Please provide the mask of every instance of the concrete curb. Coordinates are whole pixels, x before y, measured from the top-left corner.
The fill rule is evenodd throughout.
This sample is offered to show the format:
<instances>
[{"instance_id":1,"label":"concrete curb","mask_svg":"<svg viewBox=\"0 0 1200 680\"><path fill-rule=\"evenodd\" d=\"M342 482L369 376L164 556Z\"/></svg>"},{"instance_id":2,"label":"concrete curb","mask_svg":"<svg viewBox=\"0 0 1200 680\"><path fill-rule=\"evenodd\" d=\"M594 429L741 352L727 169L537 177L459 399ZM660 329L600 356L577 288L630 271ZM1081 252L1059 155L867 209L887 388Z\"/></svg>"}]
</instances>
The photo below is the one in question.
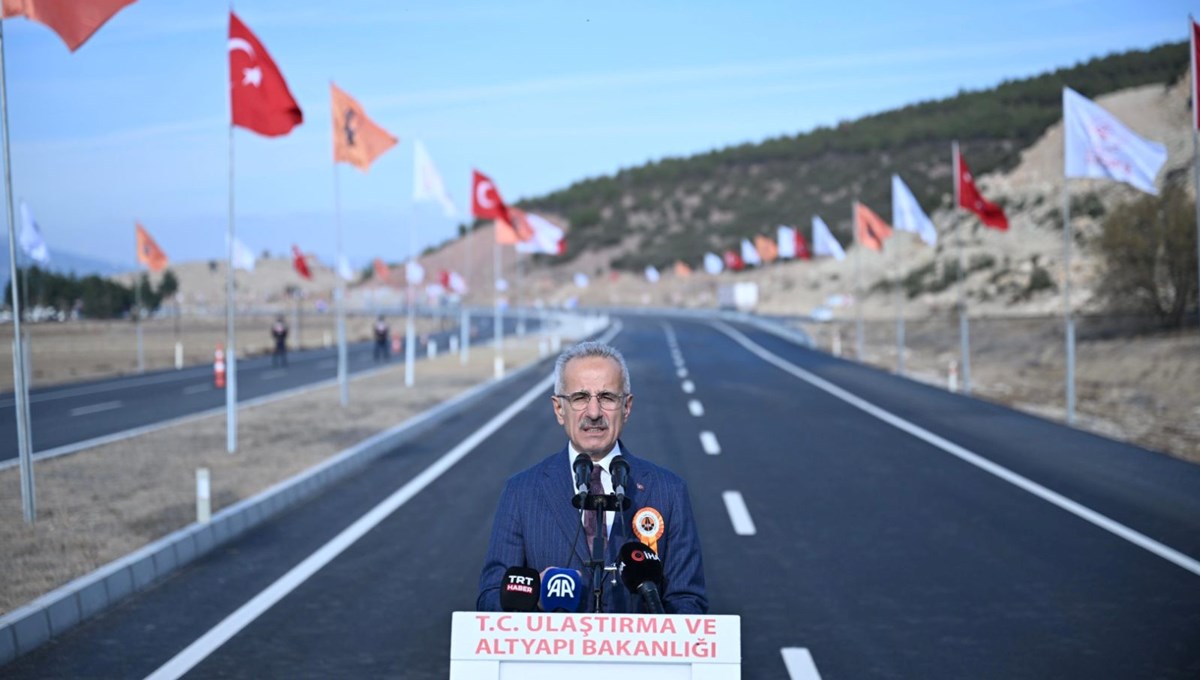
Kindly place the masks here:
<instances>
[{"instance_id":1,"label":"concrete curb","mask_svg":"<svg viewBox=\"0 0 1200 680\"><path fill-rule=\"evenodd\" d=\"M288 508L361 469L394 447L401 438L418 435L444 414L543 366L551 357L538 360L501 378L488 381L349 448L313 467L216 513L208 523L189 525L60 587L7 614L0 618L0 667L36 648L124 598L145 588L168 574L281 513ZM587 329L597 333L596 324Z\"/></svg>"}]
</instances>

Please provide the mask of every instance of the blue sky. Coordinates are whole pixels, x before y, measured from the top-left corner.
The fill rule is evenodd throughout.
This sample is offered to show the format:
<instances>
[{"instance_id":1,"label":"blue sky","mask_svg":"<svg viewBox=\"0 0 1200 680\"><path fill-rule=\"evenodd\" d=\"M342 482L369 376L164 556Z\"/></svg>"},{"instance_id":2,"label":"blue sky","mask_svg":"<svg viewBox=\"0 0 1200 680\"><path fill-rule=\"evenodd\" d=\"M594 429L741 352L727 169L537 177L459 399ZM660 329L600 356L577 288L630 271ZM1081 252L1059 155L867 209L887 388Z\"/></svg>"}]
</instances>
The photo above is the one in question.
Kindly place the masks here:
<instances>
[{"instance_id":1,"label":"blue sky","mask_svg":"<svg viewBox=\"0 0 1200 680\"><path fill-rule=\"evenodd\" d=\"M305 123L286 138L267 139L240 129L233 133L237 235L252 248L280 253L295 243L331 262L336 247L328 81L334 80L402 142L378 160L367 175L347 165L339 166L345 250L357 265L377 255L394 262L407 256L411 228L418 247L446 240L456 229L434 206L412 204L412 140L423 140L465 216L472 166L492 176L507 201L536 196L584 179L667 156L678 156L794 132L1063 66L1107 53L1185 39L1189 3L1054 0L1006 3L786 2L463 2L241 0L234 9L272 54L304 111ZM140 0L124 10L73 55L49 29L20 18L3 22L15 195L29 201L50 247L132 265L135 219L142 221L174 261L223 257L228 208L229 169L227 5L209 0Z\"/></svg>"}]
</instances>

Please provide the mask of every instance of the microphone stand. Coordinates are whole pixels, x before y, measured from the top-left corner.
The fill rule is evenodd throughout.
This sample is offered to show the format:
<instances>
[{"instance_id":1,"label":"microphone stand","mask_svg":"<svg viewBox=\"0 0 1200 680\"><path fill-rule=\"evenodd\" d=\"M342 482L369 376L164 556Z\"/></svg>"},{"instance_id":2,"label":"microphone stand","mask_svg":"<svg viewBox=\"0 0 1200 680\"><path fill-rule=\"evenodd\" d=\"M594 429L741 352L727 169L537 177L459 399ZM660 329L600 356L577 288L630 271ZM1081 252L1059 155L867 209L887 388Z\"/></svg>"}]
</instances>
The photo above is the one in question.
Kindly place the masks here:
<instances>
[{"instance_id":1,"label":"microphone stand","mask_svg":"<svg viewBox=\"0 0 1200 680\"><path fill-rule=\"evenodd\" d=\"M591 558L584 565L592 568L592 612L603 613L603 583L605 567L605 557L608 531L604 513L608 511L622 512L630 507L631 501L626 497L619 498L613 494L587 494L586 496L578 495L572 500L572 504L578 509L594 511L597 530L591 546Z\"/></svg>"}]
</instances>

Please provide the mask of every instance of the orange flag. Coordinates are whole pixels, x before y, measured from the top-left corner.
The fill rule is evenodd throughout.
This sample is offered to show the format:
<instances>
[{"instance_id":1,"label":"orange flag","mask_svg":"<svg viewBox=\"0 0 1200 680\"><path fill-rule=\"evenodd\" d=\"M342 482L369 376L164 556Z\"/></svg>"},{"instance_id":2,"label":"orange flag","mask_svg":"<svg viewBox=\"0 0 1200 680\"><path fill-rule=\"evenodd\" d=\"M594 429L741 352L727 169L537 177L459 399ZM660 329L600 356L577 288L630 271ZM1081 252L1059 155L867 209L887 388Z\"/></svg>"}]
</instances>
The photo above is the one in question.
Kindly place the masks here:
<instances>
[{"instance_id":1,"label":"orange flag","mask_svg":"<svg viewBox=\"0 0 1200 680\"><path fill-rule=\"evenodd\" d=\"M135 222L137 247L137 259L140 264L144 265L151 271L157 273L165 269L169 259L140 223Z\"/></svg>"},{"instance_id":2,"label":"orange flag","mask_svg":"<svg viewBox=\"0 0 1200 680\"><path fill-rule=\"evenodd\" d=\"M382 283L388 283L390 276L390 268L379 258L375 258L373 264L375 278Z\"/></svg>"},{"instance_id":3,"label":"orange flag","mask_svg":"<svg viewBox=\"0 0 1200 680\"><path fill-rule=\"evenodd\" d=\"M692 269L687 264L680 260L677 260L674 266L674 272L677 277L686 278L692 274Z\"/></svg>"},{"instance_id":4,"label":"orange flag","mask_svg":"<svg viewBox=\"0 0 1200 680\"><path fill-rule=\"evenodd\" d=\"M534 232L525 213L521 210L516 208L507 208L508 213L515 225L501 217L495 217L495 233L496 243L500 245L514 245L519 242L528 242L534 237Z\"/></svg>"},{"instance_id":5,"label":"orange flag","mask_svg":"<svg viewBox=\"0 0 1200 680\"><path fill-rule=\"evenodd\" d=\"M355 100L331 83L334 154L334 162L348 162L366 173L374 160L398 143L398 139L372 121Z\"/></svg>"},{"instance_id":6,"label":"orange flag","mask_svg":"<svg viewBox=\"0 0 1200 680\"><path fill-rule=\"evenodd\" d=\"M135 0L3 0L3 19L21 15L50 28L65 42L70 51L74 52L117 12Z\"/></svg>"},{"instance_id":7,"label":"orange flag","mask_svg":"<svg viewBox=\"0 0 1200 680\"><path fill-rule=\"evenodd\" d=\"M878 251L882 251L884 241L892 235L892 227L866 206L860 203L855 203L855 225L858 242L868 248Z\"/></svg>"},{"instance_id":8,"label":"orange flag","mask_svg":"<svg viewBox=\"0 0 1200 680\"><path fill-rule=\"evenodd\" d=\"M778 257L778 247L775 240L762 235L756 235L754 239L755 248L764 263L769 263L775 261Z\"/></svg>"}]
</instances>

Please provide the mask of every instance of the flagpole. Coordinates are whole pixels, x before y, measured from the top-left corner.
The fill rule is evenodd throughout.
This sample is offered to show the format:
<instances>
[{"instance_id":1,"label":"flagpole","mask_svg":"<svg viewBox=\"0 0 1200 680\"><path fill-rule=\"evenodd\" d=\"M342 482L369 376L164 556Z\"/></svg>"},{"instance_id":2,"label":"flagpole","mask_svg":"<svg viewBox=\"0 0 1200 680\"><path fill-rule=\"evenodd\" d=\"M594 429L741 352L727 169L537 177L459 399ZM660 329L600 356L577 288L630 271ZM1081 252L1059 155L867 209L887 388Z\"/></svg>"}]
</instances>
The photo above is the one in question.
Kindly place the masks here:
<instances>
[{"instance_id":1,"label":"flagpole","mask_svg":"<svg viewBox=\"0 0 1200 680\"><path fill-rule=\"evenodd\" d=\"M522 272L522 262L521 253L517 251L514 244L514 279L515 283L512 296L517 313L517 320L516 333L517 337L523 337L526 333L524 308L518 303L523 302L523 298L519 298L519 294L522 290L523 281Z\"/></svg>"},{"instance_id":2,"label":"flagpole","mask_svg":"<svg viewBox=\"0 0 1200 680\"><path fill-rule=\"evenodd\" d=\"M497 239L493 237L493 248L494 282L493 288L494 306L493 314L494 336L494 370L496 377L500 377L504 371L503 342L503 335L501 327L502 320L500 306L500 293L498 285L501 277L501 255L500 246ZM494 229L499 230L498 222L494 222Z\"/></svg>"},{"instance_id":3,"label":"flagpole","mask_svg":"<svg viewBox=\"0 0 1200 680\"><path fill-rule=\"evenodd\" d=\"M957 141L952 141L952 162L954 182L954 205L953 212L956 222L956 231L958 243L958 302L960 341L961 345L960 356L962 387L963 394L970 394L971 390L970 381L970 358L969 323L967 313L965 293L965 264L963 222L960 209L961 197L960 193L961 171L959 164L959 147Z\"/></svg>"},{"instance_id":4,"label":"flagpole","mask_svg":"<svg viewBox=\"0 0 1200 680\"><path fill-rule=\"evenodd\" d=\"M461 314L460 327L460 365L467 365L469 358L470 330L470 312L467 306L466 297L470 290L470 284L467 282L467 290L463 291L460 297L460 310ZM464 232L465 248L465 259L463 272L464 282L466 277L471 270L471 263L470 259L471 245L474 230L468 225Z\"/></svg>"},{"instance_id":5,"label":"flagpole","mask_svg":"<svg viewBox=\"0 0 1200 680\"><path fill-rule=\"evenodd\" d=\"M9 227L8 242L10 265L10 289L13 318L13 332L14 392L17 428L20 482L24 520L31 525L36 519L36 497L33 473L31 431L29 417L28 388L24 357L25 349L22 334L20 296L17 268L15 214L13 200L6 83L3 28L0 21L0 126L2 130L6 213Z\"/></svg>"},{"instance_id":6,"label":"flagpole","mask_svg":"<svg viewBox=\"0 0 1200 680\"><path fill-rule=\"evenodd\" d=\"M238 397L237 380L236 307L233 268L235 232L235 205L234 124L230 121L228 142L229 150L229 211L227 223L227 260L225 288L226 300L226 345L224 355L226 375L225 385L226 404L227 454L236 453L238 441L237 401Z\"/></svg>"},{"instance_id":7,"label":"flagpole","mask_svg":"<svg viewBox=\"0 0 1200 680\"><path fill-rule=\"evenodd\" d=\"M415 259L415 238L413 225L410 220L409 233L408 264L404 267L406 287L407 311L405 345L405 387L412 387L414 383L415 339L414 304L413 285L409 277L408 268Z\"/></svg>"},{"instance_id":8,"label":"flagpole","mask_svg":"<svg viewBox=\"0 0 1200 680\"><path fill-rule=\"evenodd\" d=\"M336 313L337 352L338 356L337 373L340 403L343 408L348 406L347 352L344 302L344 279L338 274L334 293ZM333 164L335 211L336 261L339 266L342 260L342 230L340 208L340 188L338 164L336 159Z\"/></svg>"},{"instance_id":9,"label":"flagpole","mask_svg":"<svg viewBox=\"0 0 1200 680\"><path fill-rule=\"evenodd\" d=\"M857 201L852 201L851 222L852 233L854 237L856 254L855 259L856 339L856 357L859 362L863 361L864 355L864 348L862 306L861 263L862 251L862 245L859 238L856 220L857 214Z\"/></svg>"},{"instance_id":10,"label":"flagpole","mask_svg":"<svg viewBox=\"0 0 1200 680\"><path fill-rule=\"evenodd\" d=\"M902 240L897 238L897 261L895 265L895 272L896 276L895 285L897 304L897 374L903 376L904 372L905 333L904 302L905 295L903 288L902 265L903 261L902 248ZM897 218L893 214L893 221Z\"/></svg>"},{"instance_id":11,"label":"flagpole","mask_svg":"<svg viewBox=\"0 0 1200 680\"><path fill-rule=\"evenodd\" d=\"M1075 417L1075 340L1074 325L1070 303L1070 268L1071 240L1069 194L1069 181L1064 172L1063 201L1062 205L1064 229L1064 309L1066 356L1066 422L1070 425L1074 425Z\"/></svg>"}]
</instances>

